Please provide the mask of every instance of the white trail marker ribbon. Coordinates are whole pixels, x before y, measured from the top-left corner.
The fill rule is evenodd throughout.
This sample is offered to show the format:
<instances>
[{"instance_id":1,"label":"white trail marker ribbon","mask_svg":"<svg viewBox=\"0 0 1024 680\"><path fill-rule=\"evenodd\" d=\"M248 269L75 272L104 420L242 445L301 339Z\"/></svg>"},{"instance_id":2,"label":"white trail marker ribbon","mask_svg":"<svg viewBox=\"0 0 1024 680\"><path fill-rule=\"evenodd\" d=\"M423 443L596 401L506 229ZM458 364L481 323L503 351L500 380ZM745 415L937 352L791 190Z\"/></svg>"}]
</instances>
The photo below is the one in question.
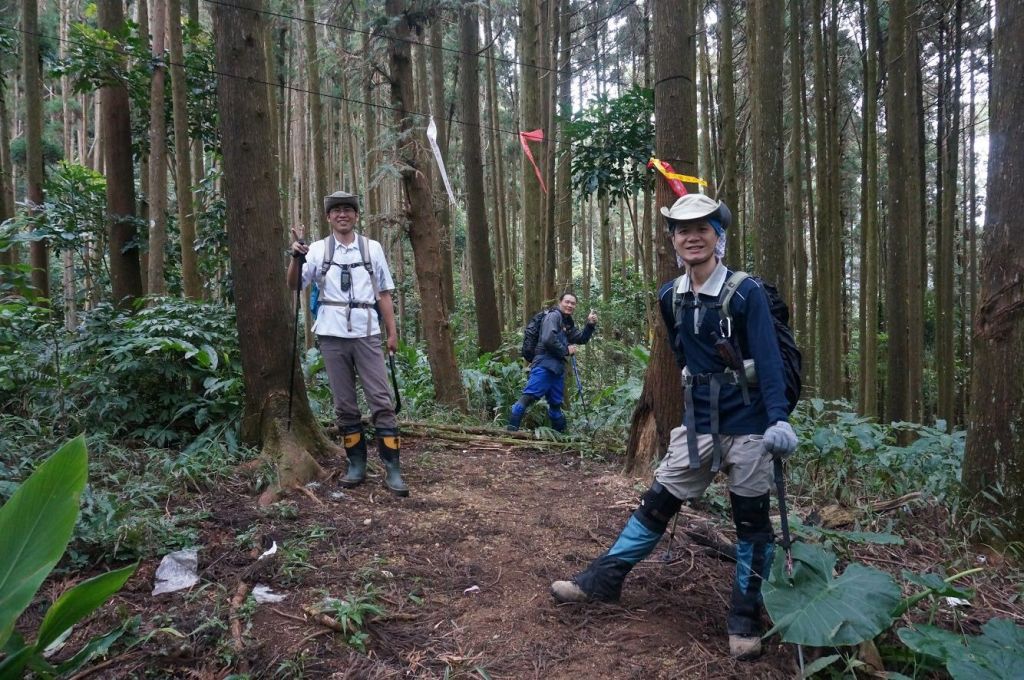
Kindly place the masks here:
<instances>
[{"instance_id":1,"label":"white trail marker ribbon","mask_svg":"<svg viewBox=\"0 0 1024 680\"><path fill-rule=\"evenodd\" d=\"M441 152L437 142L437 128L432 114L426 132L434 156L440 171L443 182L451 204L455 204L456 202L445 167Z\"/></svg>"}]
</instances>

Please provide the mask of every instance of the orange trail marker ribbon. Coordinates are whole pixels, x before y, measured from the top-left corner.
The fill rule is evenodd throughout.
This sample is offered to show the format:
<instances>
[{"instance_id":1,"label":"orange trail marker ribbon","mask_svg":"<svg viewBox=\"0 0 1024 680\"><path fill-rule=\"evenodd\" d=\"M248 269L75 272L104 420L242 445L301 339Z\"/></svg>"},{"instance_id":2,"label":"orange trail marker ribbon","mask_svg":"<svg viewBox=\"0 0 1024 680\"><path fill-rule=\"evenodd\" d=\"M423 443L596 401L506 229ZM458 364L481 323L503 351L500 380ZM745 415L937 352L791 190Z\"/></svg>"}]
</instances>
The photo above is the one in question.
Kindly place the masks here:
<instances>
[{"instance_id":1,"label":"orange trail marker ribbon","mask_svg":"<svg viewBox=\"0 0 1024 680\"><path fill-rule=\"evenodd\" d=\"M680 197L687 195L687 191L683 182L693 183L703 187L709 186L706 181L698 177L682 175L675 172L670 163L652 157L646 167L657 169L666 180L675 194Z\"/></svg>"},{"instance_id":2,"label":"orange trail marker ribbon","mask_svg":"<svg viewBox=\"0 0 1024 680\"><path fill-rule=\"evenodd\" d=\"M544 142L544 134L543 129L537 129L529 132L523 131L519 133L520 142L526 156L531 163L535 171L538 180L544 193L547 194L548 192L540 171L535 161L528 143L529 141Z\"/></svg>"}]
</instances>

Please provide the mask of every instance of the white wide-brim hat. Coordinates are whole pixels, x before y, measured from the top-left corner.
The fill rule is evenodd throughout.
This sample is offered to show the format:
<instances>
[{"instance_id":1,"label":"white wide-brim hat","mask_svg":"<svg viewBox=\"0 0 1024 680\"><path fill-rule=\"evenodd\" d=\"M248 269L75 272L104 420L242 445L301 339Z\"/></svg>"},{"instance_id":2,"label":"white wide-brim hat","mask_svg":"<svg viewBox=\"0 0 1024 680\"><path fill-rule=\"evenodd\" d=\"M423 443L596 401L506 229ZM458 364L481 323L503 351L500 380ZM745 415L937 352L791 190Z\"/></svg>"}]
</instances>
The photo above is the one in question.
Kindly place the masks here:
<instances>
[{"instance_id":1,"label":"white wide-brim hat","mask_svg":"<svg viewBox=\"0 0 1024 680\"><path fill-rule=\"evenodd\" d=\"M727 229L731 222L731 213L726 205L721 201L717 201L705 195L693 193L678 198L670 208L663 207L659 210L664 217L673 222L681 222L692 221L710 218L716 218L721 224L722 230Z\"/></svg>"}]
</instances>

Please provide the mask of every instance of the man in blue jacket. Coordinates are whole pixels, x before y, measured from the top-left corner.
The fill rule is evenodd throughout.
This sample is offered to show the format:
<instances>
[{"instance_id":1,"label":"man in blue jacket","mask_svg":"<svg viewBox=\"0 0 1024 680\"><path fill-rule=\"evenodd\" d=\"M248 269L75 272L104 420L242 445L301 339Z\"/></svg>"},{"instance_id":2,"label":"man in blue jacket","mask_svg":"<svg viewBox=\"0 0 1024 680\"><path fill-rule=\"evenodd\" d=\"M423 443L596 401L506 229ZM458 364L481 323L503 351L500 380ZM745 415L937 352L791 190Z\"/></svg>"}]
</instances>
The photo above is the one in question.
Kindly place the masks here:
<instances>
[{"instance_id":1,"label":"man in blue jacket","mask_svg":"<svg viewBox=\"0 0 1024 680\"><path fill-rule=\"evenodd\" d=\"M596 312L591 311L582 330L576 328L572 315L577 303L576 295L565 291L556 305L544 316L539 335L536 355L532 362L527 383L519 400L511 409L507 429L511 431L518 430L525 412L531 404L543 397L547 402L549 418L553 429L562 433L566 428L566 420L562 411L565 364L566 358L576 353L577 345L587 344L596 328L597 318Z\"/></svg>"},{"instance_id":2,"label":"man in blue jacket","mask_svg":"<svg viewBox=\"0 0 1024 680\"><path fill-rule=\"evenodd\" d=\"M769 576L775 540L769 514L773 456L789 456L798 444L789 422L782 361L765 292L756 281L747 277L737 285L725 315L718 300L731 275L721 260L731 215L723 203L696 193L678 199L671 209L661 208L676 254L687 272L679 279L665 283L659 291L659 305L683 378L686 407L683 424L672 431L667 453L655 473L655 479L612 547L571 580L553 582L550 592L558 602L617 601L625 578L631 568L651 553L684 501L700 498L720 468L727 476L737 540L737 563L727 623L731 656L741 659L753 659L761 654L761 582Z\"/></svg>"}]
</instances>

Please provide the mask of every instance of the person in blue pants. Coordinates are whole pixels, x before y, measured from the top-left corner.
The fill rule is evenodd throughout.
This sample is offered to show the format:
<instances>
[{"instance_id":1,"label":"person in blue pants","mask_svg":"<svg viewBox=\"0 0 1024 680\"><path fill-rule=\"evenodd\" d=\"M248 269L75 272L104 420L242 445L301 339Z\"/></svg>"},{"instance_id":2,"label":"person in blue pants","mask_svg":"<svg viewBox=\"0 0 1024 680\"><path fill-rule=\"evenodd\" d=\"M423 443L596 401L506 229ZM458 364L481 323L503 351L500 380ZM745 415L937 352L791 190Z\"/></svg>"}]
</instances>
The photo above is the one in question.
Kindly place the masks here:
<instances>
[{"instance_id":1,"label":"person in blue pants","mask_svg":"<svg viewBox=\"0 0 1024 680\"><path fill-rule=\"evenodd\" d=\"M769 516L773 458L792 454L798 441L789 423L783 366L767 298L758 281L746 277L736 287L725 316L718 301L731 278L721 259L731 216L726 205L701 194L689 194L677 200L670 210L661 208L676 254L687 273L661 286L658 303L682 376L686 406L682 425L672 431L667 452L655 473L655 479L611 548L570 580L552 582L550 591L557 602L616 601L628 572L652 552L683 502L699 498L720 469L727 477L736 535L737 561L727 620L730 656L749 660L761 655L761 583L768 577L773 557L774 535ZM728 366L721 342L735 343L742 368Z\"/></svg>"},{"instance_id":2,"label":"person in blue pants","mask_svg":"<svg viewBox=\"0 0 1024 680\"><path fill-rule=\"evenodd\" d=\"M546 399L551 427L557 431L564 432L568 424L562 411L565 364L567 357L575 354L578 345L586 344L591 338L596 328L597 318L596 312L591 311L582 330L577 329L572 316L578 301L574 294L566 292L561 295L558 305L550 309L543 319L537 345L537 353L531 363L529 377L521 397L511 409L507 427L509 431L517 431L529 406L541 398Z\"/></svg>"}]
</instances>

